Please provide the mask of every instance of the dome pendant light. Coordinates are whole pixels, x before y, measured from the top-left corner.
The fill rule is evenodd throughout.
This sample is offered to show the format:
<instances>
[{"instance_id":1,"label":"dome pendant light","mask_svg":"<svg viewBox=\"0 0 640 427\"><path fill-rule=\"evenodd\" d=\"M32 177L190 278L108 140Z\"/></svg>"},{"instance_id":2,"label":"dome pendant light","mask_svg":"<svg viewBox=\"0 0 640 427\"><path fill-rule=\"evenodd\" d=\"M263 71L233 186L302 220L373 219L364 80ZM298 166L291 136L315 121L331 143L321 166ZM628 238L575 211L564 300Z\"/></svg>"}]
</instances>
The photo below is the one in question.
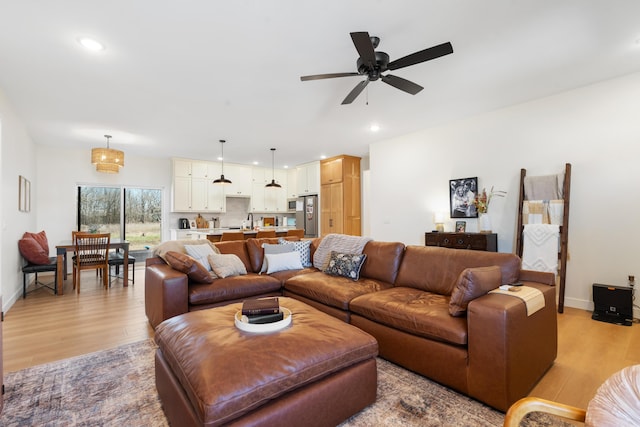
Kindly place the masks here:
<instances>
[{"instance_id":1,"label":"dome pendant light","mask_svg":"<svg viewBox=\"0 0 640 427\"><path fill-rule=\"evenodd\" d=\"M272 179L271 183L268 184L264 187L269 188L281 188L281 185L275 182L275 176L274 157L276 148L271 148L272 156Z\"/></svg>"},{"instance_id":2,"label":"dome pendant light","mask_svg":"<svg viewBox=\"0 0 640 427\"><path fill-rule=\"evenodd\" d=\"M229 180L225 178L224 173L224 157L223 152L224 154L223 148L226 141L224 140L218 140L221 144L221 177L213 181L213 184L229 184L233 183Z\"/></svg>"}]
</instances>

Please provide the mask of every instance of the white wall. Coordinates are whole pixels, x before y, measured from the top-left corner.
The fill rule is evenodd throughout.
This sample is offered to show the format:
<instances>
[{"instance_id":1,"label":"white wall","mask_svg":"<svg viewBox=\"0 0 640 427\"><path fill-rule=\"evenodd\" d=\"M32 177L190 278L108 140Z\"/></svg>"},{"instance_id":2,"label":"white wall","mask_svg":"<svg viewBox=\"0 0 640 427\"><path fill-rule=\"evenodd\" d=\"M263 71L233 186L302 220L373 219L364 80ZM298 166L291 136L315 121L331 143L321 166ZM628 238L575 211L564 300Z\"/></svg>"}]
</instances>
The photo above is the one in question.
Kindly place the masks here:
<instances>
[{"instance_id":1,"label":"white wall","mask_svg":"<svg viewBox=\"0 0 640 427\"><path fill-rule=\"evenodd\" d=\"M0 265L1 289L0 294L3 298L3 311L13 303L18 289L22 292L22 261L18 251L17 243L25 230L33 230L36 226L36 210L32 200L32 208L30 213L18 212L18 177L21 175L30 180L33 186L36 178L35 156L36 148L26 131L24 125L16 114L11 104L0 89L0 153L2 197L0 203Z\"/></svg>"},{"instance_id":2,"label":"white wall","mask_svg":"<svg viewBox=\"0 0 640 427\"><path fill-rule=\"evenodd\" d=\"M579 89L473 117L371 145L371 166L370 217L372 237L378 240L392 240L424 245L424 232L434 229L433 213L437 211L449 212L448 180L478 176L479 186L508 191L507 198L495 198L489 209L494 231L499 234L499 252L513 252L520 168L526 168L529 175L542 175L561 172L567 162L572 164L572 176L566 299L566 306L591 309L591 286L593 282L625 285L629 273L640 277L640 262L636 245L640 242L640 228L635 226L635 217L640 210L640 196L634 187L640 180L640 119L640 72ZM477 231L476 220L467 219L467 231ZM447 231L453 230L453 220L444 225Z\"/></svg>"}]
</instances>

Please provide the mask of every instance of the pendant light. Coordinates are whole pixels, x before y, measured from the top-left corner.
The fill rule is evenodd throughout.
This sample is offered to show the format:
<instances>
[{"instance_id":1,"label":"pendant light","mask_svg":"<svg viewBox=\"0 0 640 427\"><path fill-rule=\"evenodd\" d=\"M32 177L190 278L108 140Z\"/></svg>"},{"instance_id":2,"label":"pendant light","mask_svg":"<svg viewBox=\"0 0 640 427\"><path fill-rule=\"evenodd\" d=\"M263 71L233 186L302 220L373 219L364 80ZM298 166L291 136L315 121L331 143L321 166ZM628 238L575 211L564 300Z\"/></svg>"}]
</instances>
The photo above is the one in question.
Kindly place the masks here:
<instances>
[{"instance_id":1,"label":"pendant light","mask_svg":"<svg viewBox=\"0 0 640 427\"><path fill-rule=\"evenodd\" d=\"M272 156L272 179L271 183L268 184L264 187L271 188L281 188L281 185L275 182L275 173L274 160L275 152L276 148L271 148Z\"/></svg>"},{"instance_id":2,"label":"pendant light","mask_svg":"<svg viewBox=\"0 0 640 427\"><path fill-rule=\"evenodd\" d=\"M111 173L118 173L120 169L124 166L124 152L120 150L112 149L109 146L111 135L103 135L107 140L107 148L93 148L91 152L91 162L95 165L98 172Z\"/></svg>"},{"instance_id":3,"label":"pendant light","mask_svg":"<svg viewBox=\"0 0 640 427\"><path fill-rule=\"evenodd\" d=\"M223 147L224 147L225 140L219 140L219 141L221 145L221 177L213 181L213 184L231 184L232 182L224 177L224 151Z\"/></svg>"}]
</instances>

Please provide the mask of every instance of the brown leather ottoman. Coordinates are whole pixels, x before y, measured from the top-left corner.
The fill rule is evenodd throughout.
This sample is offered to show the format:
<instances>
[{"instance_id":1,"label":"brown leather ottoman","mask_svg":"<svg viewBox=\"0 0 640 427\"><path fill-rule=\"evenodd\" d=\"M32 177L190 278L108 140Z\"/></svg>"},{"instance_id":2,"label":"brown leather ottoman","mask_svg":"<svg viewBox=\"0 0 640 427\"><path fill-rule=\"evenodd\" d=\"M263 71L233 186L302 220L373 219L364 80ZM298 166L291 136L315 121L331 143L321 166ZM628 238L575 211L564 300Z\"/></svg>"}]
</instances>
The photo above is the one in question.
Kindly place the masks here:
<instances>
[{"instance_id":1,"label":"brown leather ottoman","mask_svg":"<svg viewBox=\"0 0 640 427\"><path fill-rule=\"evenodd\" d=\"M376 358L378 349L376 340L367 333L291 298L280 298L280 305L292 310L292 324L282 330L265 334L243 332L234 326L234 315L242 307L239 303L207 310L191 312L165 320L156 330L155 339L159 347L156 354L156 385L166 416L173 426L194 426L241 425L264 426L283 425L334 426L375 401L377 384Z\"/></svg>"}]
</instances>

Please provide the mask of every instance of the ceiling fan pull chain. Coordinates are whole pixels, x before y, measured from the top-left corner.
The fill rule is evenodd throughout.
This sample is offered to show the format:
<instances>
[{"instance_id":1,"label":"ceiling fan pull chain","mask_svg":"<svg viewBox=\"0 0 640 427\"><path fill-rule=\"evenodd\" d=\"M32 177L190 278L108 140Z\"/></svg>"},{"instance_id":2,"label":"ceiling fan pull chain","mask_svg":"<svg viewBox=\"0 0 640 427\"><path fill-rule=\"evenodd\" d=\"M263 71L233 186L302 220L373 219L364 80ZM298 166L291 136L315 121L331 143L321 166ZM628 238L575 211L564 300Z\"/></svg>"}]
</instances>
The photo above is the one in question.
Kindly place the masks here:
<instances>
[{"instance_id":1,"label":"ceiling fan pull chain","mask_svg":"<svg viewBox=\"0 0 640 427\"><path fill-rule=\"evenodd\" d=\"M368 90L368 85L366 88L366 104L368 107L369 103Z\"/></svg>"}]
</instances>

